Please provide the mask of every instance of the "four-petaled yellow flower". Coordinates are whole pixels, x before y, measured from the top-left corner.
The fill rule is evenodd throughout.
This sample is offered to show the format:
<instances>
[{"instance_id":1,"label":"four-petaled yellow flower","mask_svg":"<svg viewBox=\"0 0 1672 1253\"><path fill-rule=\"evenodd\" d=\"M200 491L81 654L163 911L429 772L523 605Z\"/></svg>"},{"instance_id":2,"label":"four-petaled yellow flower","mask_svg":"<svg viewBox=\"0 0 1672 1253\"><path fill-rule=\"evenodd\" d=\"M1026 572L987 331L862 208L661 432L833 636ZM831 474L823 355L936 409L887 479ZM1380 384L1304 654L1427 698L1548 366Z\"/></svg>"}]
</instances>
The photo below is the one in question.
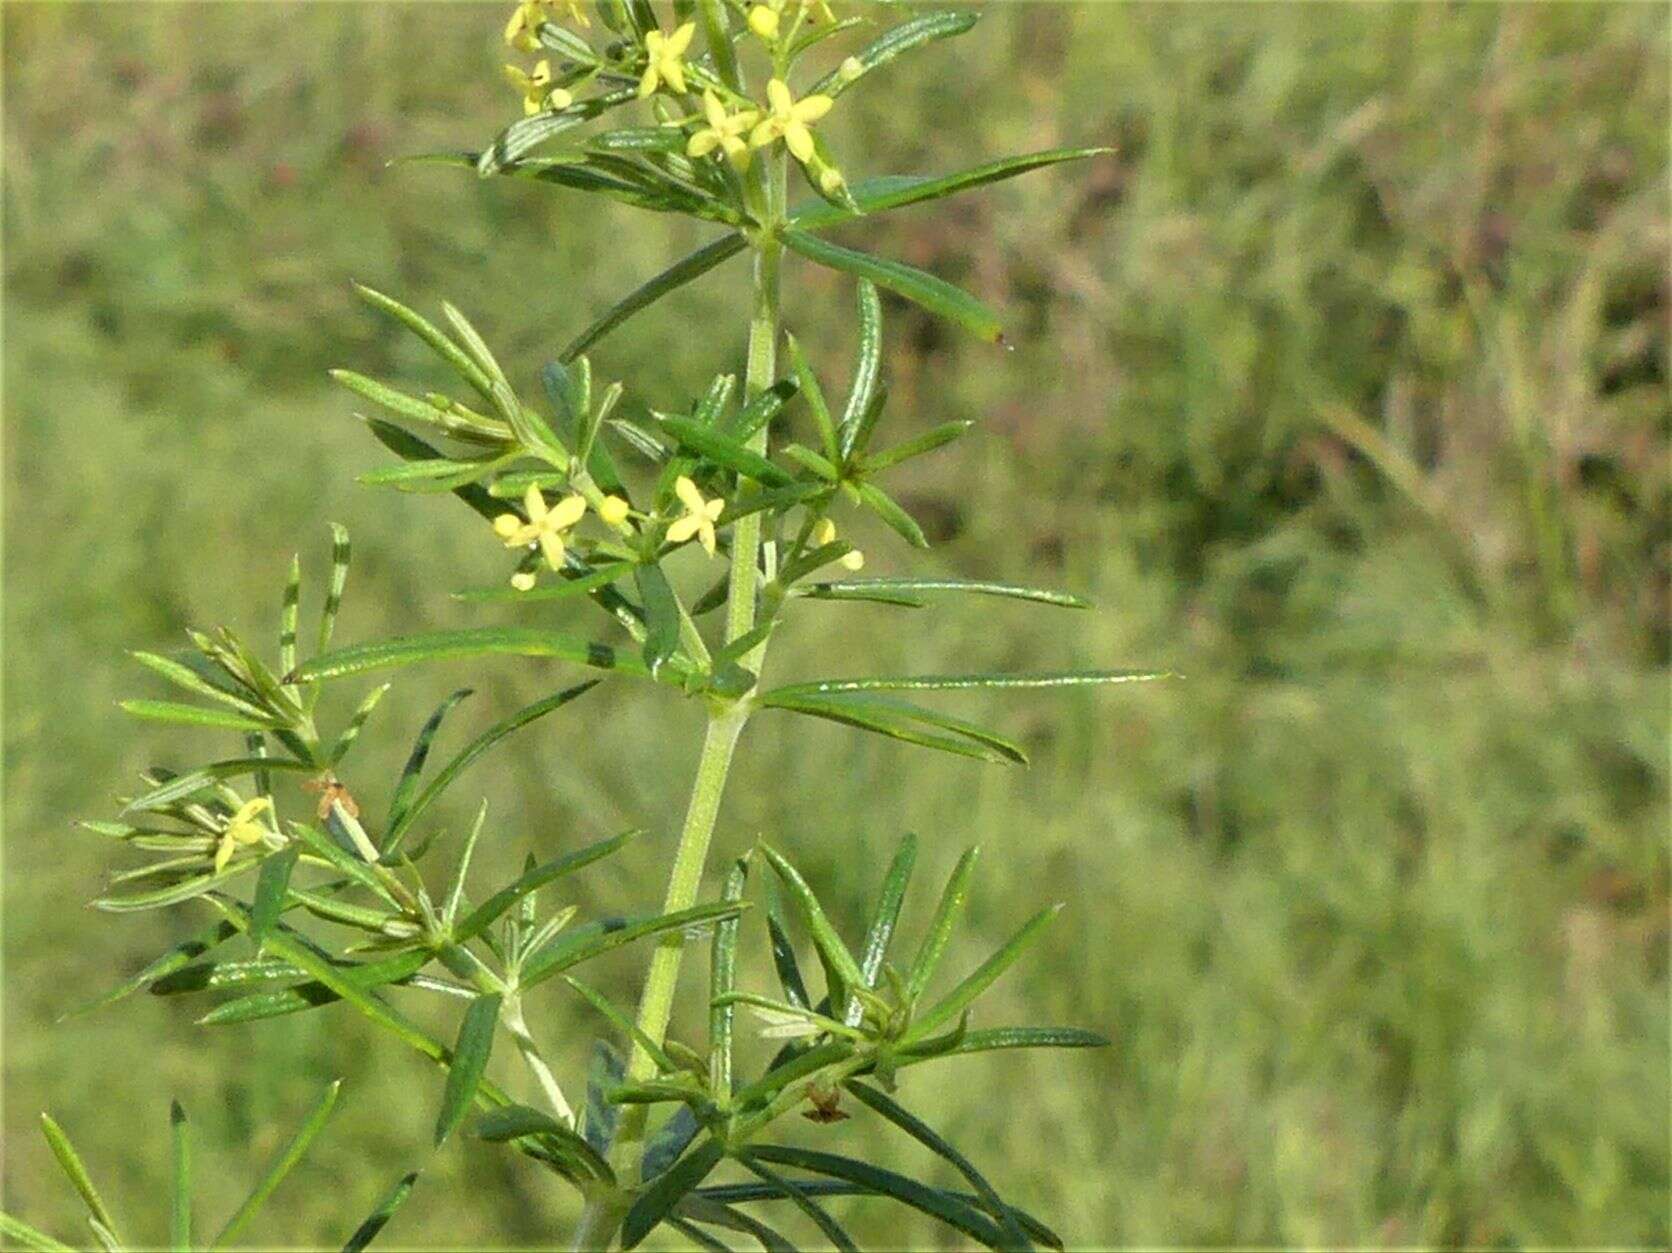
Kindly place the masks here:
<instances>
[{"instance_id":1,"label":"four-petaled yellow flower","mask_svg":"<svg viewBox=\"0 0 1672 1253\"><path fill-rule=\"evenodd\" d=\"M696 28L694 22L687 22L668 36L657 30L649 31L645 37L645 46L648 62L638 88L638 95L641 99L651 96L664 81L674 93L683 94L687 91L683 54L692 42Z\"/></svg>"},{"instance_id":2,"label":"four-petaled yellow flower","mask_svg":"<svg viewBox=\"0 0 1672 1253\"><path fill-rule=\"evenodd\" d=\"M705 90L703 100L708 126L697 131L692 135L687 148L688 155L696 159L704 156L720 147L739 169L745 168L749 161L751 151L743 138L755 124L759 116L756 111L748 110L728 115L722 102L712 91Z\"/></svg>"},{"instance_id":3,"label":"four-petaled yellow flower","mask_svg":"<svg viewBox=\"0 0 1672 1253\"><path fill-rule=\"evenodd\" d=\"M221 835L214 859L214 869L217 874L223 871L232 858L239 845L249 846L261 842L266 829L256 820L260 814L273 808L269 797L258 797L243 804L231 817Z\"/></svg>"},{"instance_id":4,"label":"four-petaled yellow flower","mask_svg":"<svg viewBox=\"0 0 1672 1253\"><path fill-rule=\"evenodd\" d=\"M716 551L715 523L723 512L725 503L722 499L706 500L692 480L685 476L679 476L675 483L675 493L688 511L668 527L667 538L671 543L682 543L696 536L705 550L712 557Z\"/></svg>"},{"instance_id":5,"label":"four-petaled yellow flower","mask_svg":"<svg viewBox=\"0 0 1672 1253\"><path fill-rule=\"evenodd\" d=\"M756 126L749 139L752 148L763 148L782 138L793 155L802 162L810 160L815 153L814 140L809 127L830 111L834 103L832 98L822 95L814 95L795 101L786 83L776 78L769 81L767 91L771 112Z\"/></svg>"},{"instance_id":6,"label":"four-petaled yellow flower","mask_svg":"<svg viewBox=\"0 0 1672 1253\"><path fill-rule=\"evenodd\" d=\"M551 87L551 72L549 60L541 59L530 73L508 63L505 67L505 76L512 86L523 93L525 114L531 116L539 113L546 109L560 109L568 107L573 101L573 95L565 89Z\"/></svg>"},{"instance_id":7,"label":"four-petaled yellow flower","mask_svg":"<svg viewBox=\"0 0 1672 1253\"><path fill-rule=\"evenodd\" d=\"M814 545L820 547L834 542L837 536L837 529L833 521L824 517L815 527L811 537ZM862 551L855 549L851 550L838 559L838 564L850 572L857 572L863 568L865 559Z\"/></svg>"},{"instance_id":8,"label":"four-petaled yellow flower","mask_svg":"<svg viewBox=\"0 0 1672 1253\"><path fill-rule=\"evenodd\" d=\"M558 571L563 568L565 549L565 533L580 521L586 510L585 498L577 494L571 494L548 508L538 487L531 484L525 495L524 504L529 520L525 523L513 513L500 514L494 521L494 530L508 548L518 548L537 543L551 569Z\"/></svg>"},{"instance_id":9,"label":"four-petaled yellow flower","mask_svg":"<svg viewBox=\"0 0 1672 1253\"><path fill-rule=\"evenodd\" d=\"M557 0L521 0L505 27L504 36L506 43L523 51L534 51L540 46L536 32L541 23L549 19L548 11ZM566 0L566 6L570 17L578 26L587 27L591 24L578 0Z\"/></svg>"}]
</instances>

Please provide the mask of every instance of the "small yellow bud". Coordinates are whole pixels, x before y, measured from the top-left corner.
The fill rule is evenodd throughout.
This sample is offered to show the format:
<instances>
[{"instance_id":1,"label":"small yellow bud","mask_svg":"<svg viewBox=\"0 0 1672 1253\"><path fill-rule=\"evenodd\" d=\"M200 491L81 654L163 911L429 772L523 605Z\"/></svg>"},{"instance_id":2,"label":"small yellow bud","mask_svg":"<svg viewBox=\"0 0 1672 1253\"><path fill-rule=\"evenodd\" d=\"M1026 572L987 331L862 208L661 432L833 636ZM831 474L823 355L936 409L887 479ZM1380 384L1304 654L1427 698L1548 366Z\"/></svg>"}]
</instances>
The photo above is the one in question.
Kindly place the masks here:
<instances>
[{"instance_id":1,"label":"small yellow bud","mask_svg":"<svg viewBox=\"0 0 1672 1253\"><path fill-rule=\"evenodd\" d=\"M840 170L833 166L824 166L818 174L818 184L822 192L827 195L834 195L845 186L845 179Z\"/></svg>"},{"instance_id":2,"label":"small yellow bud","mask_svg":"<svg viewBox=\"0 0 1672 1253\"><path fill-rule=\"evenodd\" d=\"M763 4L758 4L750 10L747 20L750 29L763 40L772 40L777 37L779 29L779 13Z\"/></svg>"},{"instance_id":3,"label":"small yellow bud","mask_svg":"<svg viewBox=\"0 0 1672 1253\"><path fill-rule=\"evenodd\" d=\"M821 547L834 541L837 533L836 527L833 521L828 518L822 518L814 527L811 538L815 545Z\"/></svg>"},{"instance_id":4,"label":"small yellow bud","mask_svg":"<svg viewBox=\"0 0 1672 1253\"><path fill-rule=\"evenodd\" d=\"M508 512L498 515L493 522L493 528L496 535L508 542L523 528L522 520L514 514Z\"/></svg>"},{"instance_id":5,"label":"small yellow bud","mask_svg":"<svg viewBox=\"0 0 1672 1253\"><path fill-rule=\"evenodd\" d=\"M863 569L865 559L862 551L856 549L849 552L839 559L838 565L851 572L857 572Z\"/></svg>"},{"instance_id":6,"label":"small yellow bud","mask_svg":"<svg viewBox=\"0 0 1672 1253\"><path fill-rule=\"evenodd\" d=\"M555 88L548 94L546 102L548 108L554 110L562 110L572 105L574 98L571 92L562 88Z\"/></svg>"},{"instance_id":7,"label":"small yellow bud","mask_svg":"<svg viewBox=\"0 0 1672 1253\"><path fill-rule=\"evenodd\" d=\"M864 67L857 57L849 56L844 59L839 68L839 74L843 81L851 82L861 76L864 72Z\"/></svg>"},{"instance_id":8,"label":"small yellow bud","mask_svg":"<svg viewBox=\"0 0 1672 1253\"><path fill-rule=\"evenodd\" d=\"M613 528L618 528L626 521L629 511L628 503L620 497L612 495L604 497L598 508L598 515L605 524Z\"/></svg>"},{"instance_id":9,"label":"small yellow bud","mask_svg":"<svg viewBox=\"0 0 1672 1253\"><path fill-rule=\"evenodd\" d=\"M531 571L518 571L512 575L510 582L512 587L519 592L527 592L532 590L537 582L535 574Z\"/></svg>"}]
</instances>

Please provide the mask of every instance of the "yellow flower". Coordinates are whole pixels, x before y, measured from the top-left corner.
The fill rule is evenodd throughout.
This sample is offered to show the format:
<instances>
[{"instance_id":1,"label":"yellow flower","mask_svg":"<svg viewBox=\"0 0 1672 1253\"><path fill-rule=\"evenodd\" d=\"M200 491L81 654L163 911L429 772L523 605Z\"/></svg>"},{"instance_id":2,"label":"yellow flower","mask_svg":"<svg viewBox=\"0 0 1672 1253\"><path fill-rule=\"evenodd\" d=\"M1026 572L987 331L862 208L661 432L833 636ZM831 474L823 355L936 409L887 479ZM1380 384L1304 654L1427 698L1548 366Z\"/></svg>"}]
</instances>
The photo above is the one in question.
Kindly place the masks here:
<instances>
[{"instance_id":1,"label":"yellow flower","mask_svg":"<svg viewBox=\"0 0 1672 1253\"><path fill-rule=\"evenodd\" d=\"M552 16L546 11L556 0L521 0L505 27L504 38L508 44L523 51L534 51L540 46L537 34L538 26ZM578 25L585 28L591 24L578 0L567 0L567 8L571 19Z\"/></svg>"},{"instance_id":2,"label":"yellow flower","mask_svg":"<svg viewBox=\"0 0 1672 1253\"><path fill-rule=\"evenodd\" d=\"M538 543L551 570L562 570L565 552L565 533L580 521L586 511L586 502L582 496L573 493L548 508L538 487L531 485L525 494L524 503L529 519L526 524L513 513L500 514L494 521L494 530L508 548L519 548Z\"/></svg>"},{"instance_id":3,"label":"yellow flower","mask_svg":"<svg viewBox=\"0 0 1672 1253\"><path fill-rule=\"evenodd\" d=\"M780 20L778 12L764 4L757 4L748 12L747 23L751 31L763 40L770 41L776 39L779 32Z\"/></svg>"},{"instance_id":4,"label":"yellow flower","mask_svg":"<svg viewBox=\"0 0 1672 1253\"><path fill-rule=\"evenodd\" d=\"M811 537L816 548L835 542L837 535L837 529L833 521L824 517L815 527ZM864 554L856 548L851 550L838 559L838 564L850 572L856 572L864 568Z\"/></svg>"},{"instance_id":5,"label":"yellow flower","mask_svg":"<svg viewBox=\"0 0 1672 1253\"><path fill-rule=\"evenodd\" d=\"M223 871L232 858L239 845L251 846L260 842L266 829L256 820L260 814L272 809L272 800L266 797L258 797L243 804L231 817L221 835L214 859L214 870L217 874Z\"/></svg>"},{"instance_id":6,"label":"yellow flower","mask_svg":"<svg viewBox=\"0 0 1672 1253\"><path fill-rule=\"evenodd\" d=\"M696 536L705 550L712 557L716 551L715 523L723 511L725 501L718 499L706 501L692 480L685 476L679 476L675 483L675 493L688 511L671 524L667 532L667 539L673 543L682 543Z\"/></svg>"},{"instance_id":7,"label":"yellow flower","mask_svg":"<svg viewBox=\"0 0 1672 1253\"><path fill-rule=\"evenodd\" d=\"M638 89L638 96L642 99L654 93L660 84L665 82L675 93L682 94L687 90L682 56L691 43L695 32L695 22L687 22L669 35L664 35L659 29L648 32L645 38L645 49L648 62Z\"/></svg>"},{"instance_id":8,"label":"yellow flower","mask_svg":"<svg viewBox=\"0 0 1672 1253\"><path fill-rule=\"evenodd\" d=\"M536 65L532 73L528 73L513 65L505 65L505 76L512 86L523 93L525 114L531 116L545 109L560 109L568 107L573 101L572 94L564 89L550 87L551 73L549 61L543 58Z\"/></svg>"},{"instance_id":9,"label":"yellow flower","mask_svg":"<svg viewBox=\"0 0 1672 1253\"><path fill-rule=\"evenodd\" d=\"M629 504L618 496L610 495L603 498L597 511L600 518L604 523L614 529L619 529L627 520L629 513Z\"/></svg>"},{"instance_id":10,"label":"yellow flower","mask_svg":"<svg viewBox=\"0 0 1672 1253\"><path fill-rule=\"evenodd\" d=\"M746 167L750 157L750 150L743 137L757 121L759 114L751 109L728 115L720 99L711 91L704 90L704 111L709 124L692 135L687 148L687 154L695 159L704 156L720 147L739 169Z\"/></svg>"},{"instance_id":11,"label":"yellow flower","mask_svg":"<svg viewBox=\"0 0 1672 1253\"><path fill-rule=\"evenodd\" d=\"M796 102L783 80L771 79L767 89L771 112L752 132L749 141L751 148L763 148L782 138L794 156L800 161L807 162L814 154L814 141L809 126L830 111L834 103L833 98L815 94Z\"/></svg>"}]
</instances>

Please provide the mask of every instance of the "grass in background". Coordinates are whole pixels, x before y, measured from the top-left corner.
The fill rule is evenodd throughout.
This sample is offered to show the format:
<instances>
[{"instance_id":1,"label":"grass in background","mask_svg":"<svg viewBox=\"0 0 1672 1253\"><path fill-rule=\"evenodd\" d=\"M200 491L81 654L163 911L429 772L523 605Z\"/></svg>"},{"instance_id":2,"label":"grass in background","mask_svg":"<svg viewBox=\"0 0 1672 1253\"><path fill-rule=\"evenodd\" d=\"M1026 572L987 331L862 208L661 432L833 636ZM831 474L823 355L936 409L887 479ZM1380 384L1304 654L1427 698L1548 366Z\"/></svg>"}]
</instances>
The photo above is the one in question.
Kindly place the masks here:
<instances>
[{"instance_id":1,"label":"grass in background","mask_svg":"<svg viewBox=\"0 0 1672 1253\"><path fill-rule=\"evenodd\" d=\"M1118 695L978 700L969 713L1023 732L1032 771L989 770L761 718L762 753L732 784L715 857L769 834L853 914L872 886L845 875L846 850L920 832L930 875L975 841L986 850L966 959L1007 935L1040 899L1070 903L1036 961L1003 983L995 1001L1111 1034L1104 1053L991 1060L991 1084L950 1086L920 1103L1077 1244L1666 1244L1667 1230L1668 15L1652 6L1123 6L992 5L979 32L895 79L905 98L855 95L828 123L835 149L875 154L863 174L953 169L1016 147L1115 142L1117 158L858 228L878 248L966 283L1008 315L1015 352L1002 356L892 305L897 430L977 417L985 427L907 485L949 573L1022 575L1093 596L1091 615L948 604L923 632L893 610L830 606L830 644L785 637L773 674L803 674L815 653L837 671L1169 663L1189 681ZM331 1009L261 1032L193 1027L184 1008L152 996L56 1027L54 1017L184 933L192 915L108 919L80 910L111 865L108 846L73 830L173 745L112 706L150 685L121 650L170 646L185 624L273 625L289 553L323 570L328 518L349 524L359 553L340 638L495 619L419 587L413 560L461 587L501 578L504 558L462 508L356 489L352 476L381 462L325 368L428 380L428 363L350 296L352 276L427 309L450 297L474 317L523 384L597 310L696 241L687 228L609 208L585 224L567 193L384 164L401 153L477 143L515 109L498 79L498 5L51 5L5 6L5 1205L64 1235L79 1229L32 1123L48 1107L76 1138L116 1204L161 1223L168 1097L179 1094L199 1131L205 1213L224 1214L326 1080L346 1077L341 1110L259 1234L266 1243L339 1242L403 1170L426 1171L391 1235L410 1245L545 1244L573 1213L549 1181L506 1152L425 1149L434 1106L395 1101L423 1064ZM679 809L692 765L657 694L609 687L475 768L472 787L491 799L500 865ZM687 290L597 350L596 366L668 402L742 354L733 272ZM850 347L825 333L848 286L802 266L789 273L789 323L833 375ZM384 778L455 673L405 678L377 713ZM599 909L655 900L671 831L580 885ZM501 665L453 737L567 681L556 667ZM554 993L530 1014L578 1062L599 1024ZM862 1240L935 1244L942 1237L890 1214L855 1225ZM778 783L811 758L841 765L841 785L785 794ZM629 1000L643 955L626 955L600 981ZM856 523L876 570L889 568L888 540ZM825 1136L877 1136L857 1118Z\"/></svg>"}]
</instances>

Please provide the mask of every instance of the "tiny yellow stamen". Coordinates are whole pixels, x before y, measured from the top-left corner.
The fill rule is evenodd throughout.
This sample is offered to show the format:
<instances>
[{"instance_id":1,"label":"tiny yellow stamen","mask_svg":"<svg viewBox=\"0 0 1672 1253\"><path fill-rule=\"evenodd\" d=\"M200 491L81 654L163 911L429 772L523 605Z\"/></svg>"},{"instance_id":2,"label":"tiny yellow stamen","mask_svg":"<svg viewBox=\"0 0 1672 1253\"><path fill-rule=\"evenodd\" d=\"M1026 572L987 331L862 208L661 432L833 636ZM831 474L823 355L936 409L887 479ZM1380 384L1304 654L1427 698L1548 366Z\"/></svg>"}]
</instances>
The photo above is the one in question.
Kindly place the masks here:
<instances>
[{"instance_id":1,"label":"tiny yellow stamen","mask_svg":"<svg viewBox=\"0 0 1672 1253\"><path fill-rule=\"evenodd\" d=\"M665 35L659 30L650 31L644 36L647 65L638 87L638 95L641 99L650 96L664 83L677 94L684 94L687 88L683 55L691 43L695 33L695 22L687 22L669 35Z\"/></svg>"},{"instance_id":2,"label":"tiny yellow stamen","mask_svg":"<svg viewBox=\"0 0 1672 1253\"><path fill-rule=\"evenodd\" d=\"M681 475L675 482L675 492L687 512L668 527L667 537L670 542L678 544L696 537L708 555L713 556L716 551L715 523L723 512L725 503L722 499L706 500L692 480Z\"/></svg>"}]
</instances>

